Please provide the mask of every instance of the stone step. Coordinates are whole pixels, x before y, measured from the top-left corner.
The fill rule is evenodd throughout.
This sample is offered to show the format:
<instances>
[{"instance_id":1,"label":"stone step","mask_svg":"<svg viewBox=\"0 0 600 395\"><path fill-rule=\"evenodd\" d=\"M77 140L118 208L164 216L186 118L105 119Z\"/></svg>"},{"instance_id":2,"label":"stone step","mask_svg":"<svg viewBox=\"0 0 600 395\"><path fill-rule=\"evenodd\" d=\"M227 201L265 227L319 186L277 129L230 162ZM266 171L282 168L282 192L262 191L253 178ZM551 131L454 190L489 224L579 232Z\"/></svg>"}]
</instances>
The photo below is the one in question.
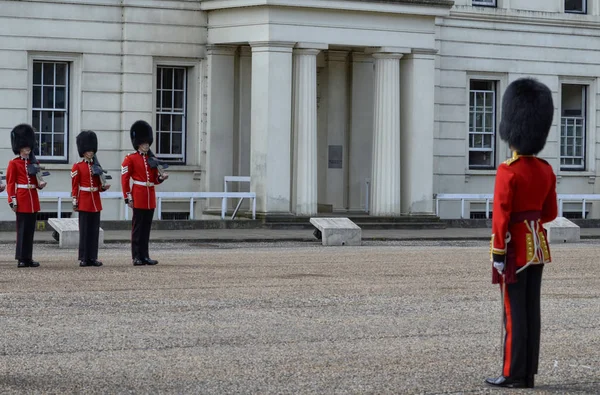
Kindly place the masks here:
<instances>
[{"instance_id":1,"label":"stone step","mask_svg":"<svg viewBox=\"0 0 600 395\"><path fill-rule=\"evenodd\" d=\"M408 229L406 230L415 229L446 229L447 227L444 222L415 222L397 223L365 222L354 222L362 229ZM276 223L263 224L266 228L275 229L311 229L315 227L309 223L276 222Z\"/></svg>"}]
</instances>

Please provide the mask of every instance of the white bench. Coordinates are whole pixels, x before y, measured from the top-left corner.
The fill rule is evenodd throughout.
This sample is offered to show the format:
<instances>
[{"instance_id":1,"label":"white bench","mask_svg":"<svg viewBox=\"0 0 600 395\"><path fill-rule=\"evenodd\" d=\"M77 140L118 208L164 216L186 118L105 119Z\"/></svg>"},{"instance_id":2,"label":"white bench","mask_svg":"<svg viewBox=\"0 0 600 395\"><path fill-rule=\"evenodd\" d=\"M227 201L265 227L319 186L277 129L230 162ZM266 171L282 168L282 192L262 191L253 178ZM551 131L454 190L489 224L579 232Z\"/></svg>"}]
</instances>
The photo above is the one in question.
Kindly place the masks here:
<instances>
[{"instance_id":1,"label":"white bench","mask_svg":"<svg viewBox=\"0 0 600 395\"><path fill-rule=\"evenodd\" d=\"M347 218L328 218L312 217L309 222L317 228L314 236L321 238L323 246L343 246L347 245L352 246L361 246L361 228Z\"/></svg>"},{"instance_id":2,"label":"white bench","mask_svg":"<svg viewBox=\"0 0 600 395\"><path fill-rule=\"evenodd\" d=\"M441 201L461 201L461 218L465 219L465 202L477 201L478 202L486 202L486 218L489 218L489 214L491 211L491 206L493 203L493 194L458 194L444 193L440 194L435 194L434 198L436 202L436 215L442 217L440 214L439 203ZM586 204L589 201L600 201L600 194L557 194L558 206L558 217L563 217L563 206L565 202L581 202L582 206L582 218L585 218Z\"/></svg>"},{"instance_id":3,"label":"white bench","mask_svg":"<svg viewBox=\"0 0 600 395\"><path fill-rule=\"evenodd\" d=\"M59 248L75 248L79 246L79 225L78 218L52 218L48 220L48 224L58 233ZM104 245L104 232L102 228L99 229L99 246L101 249Z\"/></svg>"},{"instance_id":4,"label":"white bench","mask_svg":"<svg viewBox=\"0 0 600 395\"><path fill-rule=\"evenodd\" d=\"M204 198L222 198L222 203L221 218L225 220L226 208L226 202L227 198L247 198L252 199L252 219L256 218L256 192L156 192L157 204L157 213L158 219L162 219L162 199L190 200L190 215L189 219L194 219L194 200ZM39 200L52 200L56 199L57 203L57 212L58 218L61 218L62 212L62 202L66 199L70 204L71 198L70 192L38 191ZM101 192L102 199L122 199L122 192ZM130 210L128 206L123 203L124 216L126 220L129 220ZM0 198L6 198L6 192L1 192Z\"/></svg>"}]
</instances>

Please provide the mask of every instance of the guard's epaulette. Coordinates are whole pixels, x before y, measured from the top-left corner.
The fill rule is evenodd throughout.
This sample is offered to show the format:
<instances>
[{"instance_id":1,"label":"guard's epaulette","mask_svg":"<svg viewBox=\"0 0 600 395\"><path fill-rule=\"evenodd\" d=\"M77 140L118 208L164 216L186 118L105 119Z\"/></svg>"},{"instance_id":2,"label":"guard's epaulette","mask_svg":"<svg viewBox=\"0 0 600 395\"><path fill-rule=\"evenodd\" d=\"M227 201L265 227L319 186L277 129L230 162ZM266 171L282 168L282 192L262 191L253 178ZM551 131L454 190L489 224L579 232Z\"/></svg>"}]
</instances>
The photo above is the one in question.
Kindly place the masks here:
<instances>
[{"instance_id":1,"label":"guard's epaulette","mask_svg":"<svg viewBox=\"0 0 600 395\"><path fill-rule=\"evenodd\" d=\"M509 166L515 162L519 160L520 157L518 156L514 157L513 157L504 161L503 163Z\"/></svg>"}]
</instances>

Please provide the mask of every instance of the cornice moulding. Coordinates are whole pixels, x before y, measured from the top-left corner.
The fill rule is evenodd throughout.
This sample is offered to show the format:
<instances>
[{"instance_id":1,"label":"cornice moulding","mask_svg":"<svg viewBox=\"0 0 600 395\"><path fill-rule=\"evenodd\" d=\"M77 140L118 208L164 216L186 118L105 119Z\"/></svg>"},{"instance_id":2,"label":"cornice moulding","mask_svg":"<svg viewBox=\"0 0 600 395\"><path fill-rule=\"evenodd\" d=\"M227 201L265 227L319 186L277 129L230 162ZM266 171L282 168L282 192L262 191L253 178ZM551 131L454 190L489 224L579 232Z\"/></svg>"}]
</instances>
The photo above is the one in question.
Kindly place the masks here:
<instances>
[{"instance_id":1,"label":"cornice moulding","mask_svg":"<svg viewBox=\"0 0 600 395\"><path fill-rule=\"evenodd\" d=\"M210 11L236 8L266 6L301 8L315 8L354 11L375 12L397 14L407 14L429 16L447 16L454 2L446 0L303 0L299 1L295 0L203 0L200 5L200 8L205 11Z\"/></svg>"},{"instance_id":2,"label":"cornice moulding","mask_svg":"<svg viewBox=\"0 0 600 395\"><path fill-rule=\"evenodd\" d=\"M523 24L558 27L565 28L573 28L571 27L581 28L600 29L600 20L597 16L595 20L590 18L586 20L577 20L569 18L564 18L564 14L538 13L530 13L533 15L524 16L521 12L510 10L505 10L501 13L488 13L457 10L452 10L448 16L439 20L436 19L436 24L443 26L445 19L468 20L486 22L498 22L512 24Z\"/></svg>"}]
</instances>

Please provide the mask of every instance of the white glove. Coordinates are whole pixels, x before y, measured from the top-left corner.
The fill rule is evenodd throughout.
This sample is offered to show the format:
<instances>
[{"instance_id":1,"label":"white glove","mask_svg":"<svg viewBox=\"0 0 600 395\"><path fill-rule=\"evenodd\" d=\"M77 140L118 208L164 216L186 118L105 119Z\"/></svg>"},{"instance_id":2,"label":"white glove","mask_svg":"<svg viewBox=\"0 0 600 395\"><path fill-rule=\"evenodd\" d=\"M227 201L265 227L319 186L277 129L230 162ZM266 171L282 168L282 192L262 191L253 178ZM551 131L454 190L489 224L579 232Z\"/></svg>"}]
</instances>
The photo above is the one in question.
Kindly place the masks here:
<instances>
[{"instance_id":1,"label":"white glove","mask_svg":"<svg viewBox=\"0 0 600 395\"><path fill-rule=\"evenodd\" d=\"M500 273L501 275L504 270L505 266L504 262L493 262L493 267L498 271L499 275Z\"/></svg>"}]
</instances>

